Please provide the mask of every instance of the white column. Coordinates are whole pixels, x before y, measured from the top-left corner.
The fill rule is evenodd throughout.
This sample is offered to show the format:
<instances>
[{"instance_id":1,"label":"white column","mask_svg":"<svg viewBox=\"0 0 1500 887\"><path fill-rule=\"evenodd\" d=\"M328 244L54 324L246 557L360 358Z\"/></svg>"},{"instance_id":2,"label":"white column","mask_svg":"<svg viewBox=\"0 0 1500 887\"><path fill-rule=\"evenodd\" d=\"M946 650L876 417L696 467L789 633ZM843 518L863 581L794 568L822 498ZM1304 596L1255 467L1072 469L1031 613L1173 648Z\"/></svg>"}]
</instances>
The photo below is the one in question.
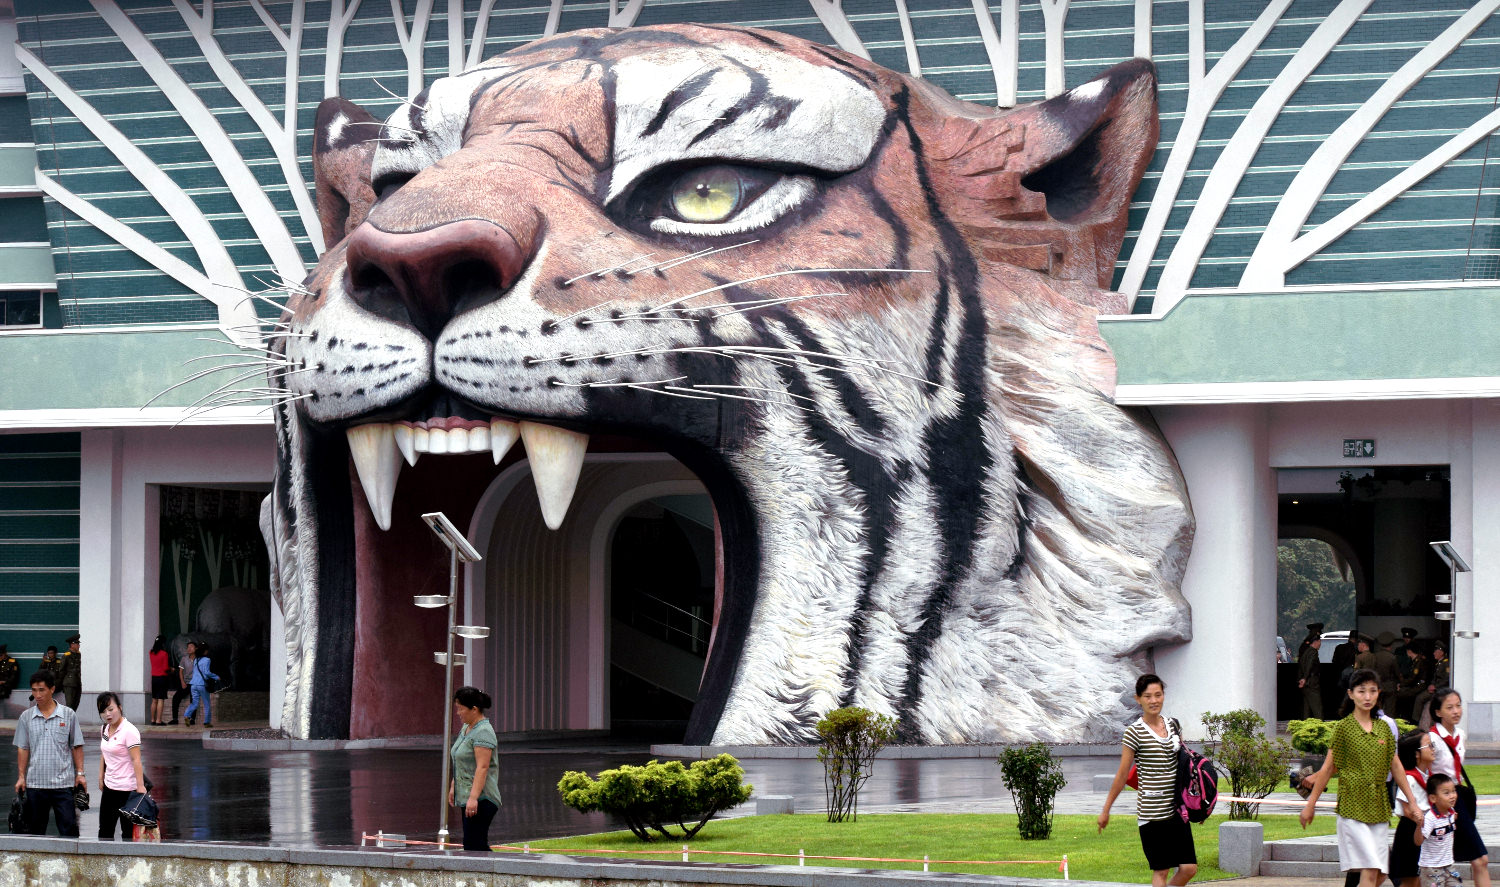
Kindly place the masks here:
<instances>
[{"instance_id":1,"label":"white column","mask_svg":"<svg viewBox=\"0 0 1500 887\"><path fill-rule=\"evenodd\" d=\"M97 722L97 712L92 703L93 695L106 689L135 696L122 696L129 719L145 721L144 684L139 675L128 681L122 668L122 642L125 638L124 614L119 592L122 584L119 494L121 489L124 458L124 433L112 430L90 430L81 432L80 481L79 625L82 638L84 696L79 704L81 718L88 723Z\"/></svg>"},{"instance_id":2,"label":"white column","mask_svg":"<svg viewBox=\"0 0 1500 887\"><path fill-rule=\"evenodd\" d=\"M1500 606L1500 521L1500 415L1500 407L1489 401L1472 401L1468 426L1454 422L1454 432L1467 431L1469 445L1463 453L1456 446L1451 467L1451 485L1454 545L1468 560L1474 572L1459 575L1455 606L1457 628L1480 631L1478 640L1455 640L1453 684L1465 698L1466 727L1475 738L1493 741L1500 736Z\"/></svg>"},{"instance_id":3,"label":"white column","mask_svg":"<svg viewBox=\"0 0 1500 887\"><path fill-rule=\"evenodd\" d=\"M1182 589L1192 609L1192 642L1156 650L1156 668L1167 684L1169 713L1181 720L1189 737L1202 736L1200 714L1251 707L1275 723L1276 560L1277 516L1274 470L1268 466L1267 410L1261 405L1216 405L1185 407L1157 407L1153 411L1180 464L1188 486L1196 521L1196 533Z\"/></svg>"}]
</instances>

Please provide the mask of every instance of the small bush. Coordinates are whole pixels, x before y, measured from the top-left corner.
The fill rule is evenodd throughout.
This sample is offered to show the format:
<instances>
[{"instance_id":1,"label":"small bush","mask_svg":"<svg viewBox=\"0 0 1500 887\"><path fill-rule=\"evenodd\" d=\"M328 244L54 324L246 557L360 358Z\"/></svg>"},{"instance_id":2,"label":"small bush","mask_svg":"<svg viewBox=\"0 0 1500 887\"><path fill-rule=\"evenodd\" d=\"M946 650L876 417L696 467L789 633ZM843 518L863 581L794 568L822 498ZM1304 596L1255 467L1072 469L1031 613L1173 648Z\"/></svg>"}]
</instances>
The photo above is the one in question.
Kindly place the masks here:
<instances>
[{"instance_id":1,"label":"small bush","mask_svg":"<svg viewBox=\"0 0 1500 887\"><path fill-rule=\"evenodd\" d=\"M1288 726L1292 747L1300 751L1311 754L1326 754L1336 720L1308 719L1289 721ZM1397 719L1398 736L1419 728L1405 720Z\"/></svg>"},{"instance_id":2,"label":"small bush","mask_svg":"<svg viewBox=\"0 0 1500 887\"><path fill-rule=\"evenodd\" d=\"M859 791L872 772L872 764L877 752L895 738L896 720L860 707L846 707L831 711L817 723L816 728L820 741L817 757L824 769L828 822L853 821L857 819L857 803Z\"/></svg>"},{"instance_id":3,"label":"small bush","mask_svg":"<svg viewBox=\"0 0 1500 887\"><path fill-rule=\"evenodd\" d=\"M1219 771L1228 775L1233 796L1249 798L1262 798L1278 787L1286 773L1286 762L1291 756L1291 747L1283 740L1266 738L1261 731L1266 722L1260 714L1250 709L1241 709L1221 714L1203 713L1201 719L1208 734L1205 750ZM1247 802L1230 802L1229 815L1230 820L1252 820L1258 818L1259 804Z\"/></svg>"},{"instance_id":4,"label":"small bush","mask_svg":"<svg viewBox=\"0 0 1500 887\"><path fill-rule=\"evenodd\" d=\"M663 763L653 760L642 766L628 765L600 772L597 780L580 771L567 771L557 785L564 804L583 813L599 811L620 816L639 840L651 842L653 831L667 838L692 838L718 812L745 802L751 795L754 786L743 784L744 771L732 755L720 754L714 758L695 762L689 768L676 761ZM673 823L682 831L676 836L668 829Z\"/></svg>"},{"instance_id":5,"label":"small bush","mask_svg":"<svg viewBox=\"0 0 1500 887\"><path fill-rule=\"evenodd\" d=\"M1004 749L996 762L1001 766L1003 783L1012 796L1018 816L1019 836L1024 840L1045 840L1051 835L1055 795L1067 784L1060 762L1053 758L1048 747L1042 743L1036 742L1026 746Z\"/></svg>"}]
</instances>

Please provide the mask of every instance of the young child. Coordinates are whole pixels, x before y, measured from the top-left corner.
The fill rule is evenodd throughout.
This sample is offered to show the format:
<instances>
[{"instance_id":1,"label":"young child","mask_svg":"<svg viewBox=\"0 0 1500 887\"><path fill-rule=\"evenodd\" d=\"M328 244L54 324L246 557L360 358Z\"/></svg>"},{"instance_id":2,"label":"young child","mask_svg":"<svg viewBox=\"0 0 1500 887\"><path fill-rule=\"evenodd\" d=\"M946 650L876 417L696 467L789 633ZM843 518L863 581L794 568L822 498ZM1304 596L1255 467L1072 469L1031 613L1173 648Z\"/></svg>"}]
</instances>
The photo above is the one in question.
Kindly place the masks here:
<instances>
[{"instance_id":1,"label":"young child","mask_svg":"<svg viewBox=\"0 0 1500 887\"><path fill-rule=\"evenodd\" d=\"M1457 815L1454 808L1457 802L1457 787L1451 777L1435 772L1427 781L1429 807L1420 830L1415 833L1414 840L1420 846L1419 869L1422 887L1457 887L1461 883L1457 874L1452 868L1454 864L1453 839L1457 829Z\"/></svg>"}]
</instances>

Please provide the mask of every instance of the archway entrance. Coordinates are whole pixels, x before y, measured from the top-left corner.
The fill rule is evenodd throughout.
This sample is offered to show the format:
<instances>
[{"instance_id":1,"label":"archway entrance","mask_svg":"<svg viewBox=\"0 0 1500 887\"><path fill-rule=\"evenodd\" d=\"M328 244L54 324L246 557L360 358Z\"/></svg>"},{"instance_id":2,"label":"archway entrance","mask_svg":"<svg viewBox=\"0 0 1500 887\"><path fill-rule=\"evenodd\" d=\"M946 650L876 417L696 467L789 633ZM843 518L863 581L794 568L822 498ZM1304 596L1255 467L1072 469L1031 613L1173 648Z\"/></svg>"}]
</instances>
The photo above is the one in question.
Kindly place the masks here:
<instances>
[{"instance_id":1,"label":"archway entrance","mask_svg":"<svg viewBox=\"0 0 1500 887\"><path fill-rule=\"evenodd\" d=\"M565 523L555 532L544 525L528 463L522 460L501 472L479 501L469 533L486 557L466 571L466 622L491 626L489 639L472 645L464 679L487 689L495 703L490 717L499 733L534 735L611 730L612 698L617 690L635 707L649 699L638 685L626 680L618 689L613 677L614 644L625 638L611 606L614 552L624 527L624 544L636 544L650 528L662 536L669 525L678 532L667 544L626 559L628 614L627 628L643 633L648 604L640 603L642 591L674 605L700 606L701 598L685 591L689 574L699 574L702 534L684 514L702 514L691 502L709 500L701 482L677 460L661 453L599 453L586 458ZM635 666L623 672L662 690L663 672ZM709 604L706 618L712 623L713 558L712 509L708 507ZM670 589L652 585L651 572L675 578ZM664 719L675 722L678 709L660 705L639 709L673 715ZM674 687L683 689L687 665L678 662ZM622 655L640 657L640 649L629 648Z\"/></svg>"},{"instance_id":2,"label":"archway entrance","mask_svg":"<svg viewBox=\"0 0 1500 887\"><path fill-rule=\"evenodd\" d=\"M1292 719L1304 716L1296 660L1309 623L1323 623L1324 639L1320 653L1324 717L1332 717L1341 701L1339 681L1347 652L1335 662L1336 648L1353 632L1396 639L1393 647L1403 674L1423 666L1436 640L1447 642L1450 625L1435 618L1433 612L1450 608L1436 604L1432 596L1448 592L1448 574L1427 543L1448 538L1451 522L1448 466L1383 466L1370 468L1283 469L1278 472L1278 632L1286 644L1286 661L1278 666L1278 719ZM1411 696L1395 698L1393 715L1412 720ZM1402 629L1415 633L1414 647L1420 658L1407 657Z\"/></svg>"},{"instance_id":3,"label":"archway entrance","mask_svg":"<svg viewBox=\"0 0 1500 887\"><path fill-rule=\"evenodd\" d=\"M611 615L610 711L612 735L674 741L682 740L698 692L713 623L716 554L713 509L708 495L661 496L637 504L622 516L611 539L608 580Z\"/></svg>"}]
</instances>

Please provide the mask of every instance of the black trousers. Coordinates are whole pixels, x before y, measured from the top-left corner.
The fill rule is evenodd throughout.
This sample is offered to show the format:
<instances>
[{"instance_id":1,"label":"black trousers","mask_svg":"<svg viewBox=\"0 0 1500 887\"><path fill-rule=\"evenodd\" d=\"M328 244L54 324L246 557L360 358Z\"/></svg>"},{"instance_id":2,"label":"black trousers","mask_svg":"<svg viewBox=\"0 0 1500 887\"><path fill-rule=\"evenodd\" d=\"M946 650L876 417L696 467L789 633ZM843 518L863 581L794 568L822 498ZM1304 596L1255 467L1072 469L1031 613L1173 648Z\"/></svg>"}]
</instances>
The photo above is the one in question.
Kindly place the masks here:
<instances>
[{"instance_id":1,"label":"black trousers","mask_svg":"<svg viewBox=\"0 0 1500 887\"><path fill-rule=\"evenodd\" d=\"M122 841L133 841L133 823L119 817L119 811L132 793L125 790L118 790L105 787L102 791L102 797L100 803L98 839L102 841L115 839L115 830L117 821L120 827Z\"/></svg>"},{"instance_id":2,"label":"black trousers","mask_svg":"<svg viewBox=\"0 0 1500 887\"><path fill-rule=\"evenodd\" d=\"M461 811L463 839L463 850L468 851L489 851L488 831L493 819L498 811L498 806L482 797L478 802L478 811L474 817L470 817Z\"/></svg>"},{"instance_id":3,"label":"black trousers","mask_svg":"<svg viewBox=\"0 0 1500 887\"><path fill-rule=\"evenodd\" d=\"M54 789L40 789L28 787L26 791L26 809L29 833L33 835L43 835L47 833L49 813L54 813L59 834L64 837L78 837L77 812L74 802L72 790L68 788Z\"/></svg>"},{"instance_id":4,"label":"black trousers","mask_svg":"<svg viewBox=\"0 0 1500 887\"><path fill-rule=\"evenodd\" d=\"M179 687L173 695L171 704L172 708L172 720L178 720L178 715L180 704L184 699L190 698L191 693L190 688Z\"/></svg>"}]
</instances>

